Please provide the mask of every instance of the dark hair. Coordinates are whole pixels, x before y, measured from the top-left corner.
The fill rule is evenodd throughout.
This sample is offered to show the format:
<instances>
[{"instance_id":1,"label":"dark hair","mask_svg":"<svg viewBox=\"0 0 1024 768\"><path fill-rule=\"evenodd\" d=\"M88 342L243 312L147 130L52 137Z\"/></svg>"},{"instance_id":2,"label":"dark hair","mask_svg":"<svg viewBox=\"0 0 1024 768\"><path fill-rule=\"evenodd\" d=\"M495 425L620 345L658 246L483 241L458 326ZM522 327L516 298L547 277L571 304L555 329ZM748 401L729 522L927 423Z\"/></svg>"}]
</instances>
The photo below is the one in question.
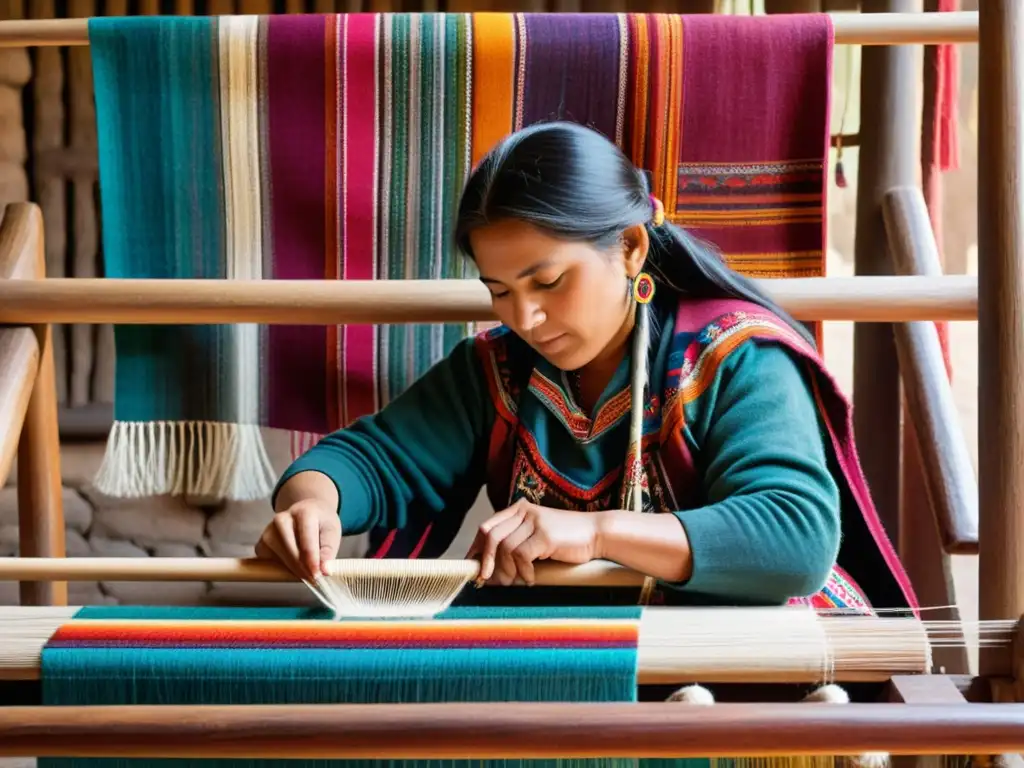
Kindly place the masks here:
<instances>
[{"instance_id":1,"label":"dark hair","mask_svg":"<svg viewBox=\"0 0 1024 768\"><path fill-rule=\"evenodd\" d=\"M522 220L561 238L588 242L603 250L616 244L626 228L642 224L647 225L650 243L645 270L654 277L659 289L697 298L734 298L760 305L793 327L810 345L816 345L812 335L746 278L730 269L712 247L667 221L655 228L647 174L636 168L614 143L595 130L570 122L546 122L527 127L505 138L487 155L469 177L461 198L455 230L456 244L469 258L473 258L469 235L475 229L503 219Z\"/></svg>"}]
</instances>

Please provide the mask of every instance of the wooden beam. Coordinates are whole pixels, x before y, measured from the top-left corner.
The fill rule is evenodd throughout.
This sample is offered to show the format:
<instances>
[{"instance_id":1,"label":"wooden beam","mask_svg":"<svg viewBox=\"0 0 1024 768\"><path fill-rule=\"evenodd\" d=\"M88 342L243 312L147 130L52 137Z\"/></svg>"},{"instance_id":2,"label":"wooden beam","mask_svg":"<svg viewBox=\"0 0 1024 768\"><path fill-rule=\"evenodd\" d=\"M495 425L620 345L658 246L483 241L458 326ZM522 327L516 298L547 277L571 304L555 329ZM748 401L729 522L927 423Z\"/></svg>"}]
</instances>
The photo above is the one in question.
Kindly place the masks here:
<instances>
[{"instance_id":1,"label":"wooden beam","mask_svg":"<svg viewBox=\"0 0 1024 768\"><path fill-rule=\"evenodd\" d=\"M65 534L57 409L57 399L52 330L48 323L37 323L32 326L38 349L38 368L20 434L18 454L19 553L24 557L60 558L65 556ZM28 284L41 282L45 275L42 214L36 204L18 203L7 206L0 224L0 285L13 283ZM67 605L66 582L41 582L20 583L20 597L23 605Z\"/></svg>"},{"instance_id":2,"label":"wooden beam","mask_svg":"<svg viewBox=\"0 0 1024 768\"><path fill-rule=\"evenodd\" d=\"M0 328L0 487L4 486L17 451L21 429L36 378L39 361L39 349L35 335L30 328Z\"/></svg>"},{"instance_id":3,"label":"wooden beam","mask_svg":"<svg viewBox=\"0 0 1024 768\"><path fill-rule=\"evenodd\" d=\"M913 48L906 46L867 48L862 51L860 140L855 237L855 275L893 275L893 261L888 250L882 210L884 194L893 187L913 185L917 177L917 113L914 95L918 82ZM891 539L899 539L901 427L901 399L899 371L891 323L858 323L854 330L853 399L855 432L864 472L877 509ZM864 15L915 12L917 0L863 0Z\"/></svg>"},{"instance_id":4,"label":"wooden beam","mask_svg":"<svg viewBox=\"0 0 1024 768\"><path fill-rule=\"evenodd\" d=\"M913 755L973 754L1024 750L1024 704L902 704L882 703L813 706L806 703L752 704L717 704L711 707L680 706L674 703L485 703L184 706L176 705L7 707L0 711L0 756L224 758L461 759L624 757L723 757L858 754L871 750Z\"/></svg>"},{"instance_id":5,"label":"wooden beam","mask_svg":"<svg viewBox=\"0 0 1024 768\"><path fill-rule=\"evenodd\" d=\"M979 359L978 397L979 401L979 620L1018 619L1024 612L1024 168L1024 4L1019 0L986 0L980 4L978 177ZM979 671L984 676L1010 675L1011 661L1005 649L981 647Z\"/></svg>"},{"instance_id":6,"label":"wooden beam","mask_svg":"<svg viewBox=\"0 0 1024 768\"><path fill-rule=\"evenodd\" d=\"M401 323L484 321L496 319L489 292L479 281L467 279L414 280L270 280L61 278L40 281L0 281L0 323L42 323L222 324L227 323L306 324ZM864 322L948 319L972 320L977 317L976 278L969 276L915 277L862 277L762 278L753 281L795 318L810 320L851 320Z\"/></svg>"},{"instance_id":7,"label":"wooden beam","mask_svg":"<svg viewBox=\"0 0 1024 768\"><path fill-rule=\"evenodd\" d=\"M911 4L908 12L873 18L861 13L832 13L836 44L880 46L938 43L971 43L978 39L978 13L962 12L924 15L916 12L916 8ZM86 18L22 20L0 21L0 47L49 46L80 46L89 44ZM866 7L876 0L865 0Z\"/></svg>"}]
</instances>

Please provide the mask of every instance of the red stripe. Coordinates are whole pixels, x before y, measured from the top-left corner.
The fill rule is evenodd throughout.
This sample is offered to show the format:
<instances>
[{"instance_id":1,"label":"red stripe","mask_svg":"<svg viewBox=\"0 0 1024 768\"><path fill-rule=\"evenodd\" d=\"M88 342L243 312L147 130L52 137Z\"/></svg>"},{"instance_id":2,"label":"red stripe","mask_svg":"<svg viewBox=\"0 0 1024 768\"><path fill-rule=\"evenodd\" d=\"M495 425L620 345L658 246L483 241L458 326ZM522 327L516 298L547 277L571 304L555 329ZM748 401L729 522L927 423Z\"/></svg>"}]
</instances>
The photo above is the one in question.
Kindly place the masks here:
<instances>
[{"instance_id":1,"label":"red stripe","mask_svg":"<svg viewBox=\"0 0 1024 768\"><path fill-rule=\"evenodd\" d=\"M425 545L429 537L430 532L432 528L432 523L429 523L421 537L409 555L409 559L416 559Z\"/></svg>"},{"instance_id":2,"label":"red stripe","mask_svg":"<svg viewBox=\"0 0 1024 768\"><path fill-rule=\"evenodd\" d=\"M338 153L338 109L339 87L336 40L337 34L337 17L329 16L325 18L324 31L325 68L324 87L325 161L324 176L325 202L324 220L325 228L325 275L327 280L336 280L341 278L342 245L339 241L338 191L339 164L344 162ZM329 429L333 430L341 426L342 415L339 406L339 394L342 385L339 379L340 332L337 326L327 325L326 330L327 381L326 396L327 417Z\"/></svg>"},{"instance_id":3,"label":"red stripe","mask_svg":"<svg viewBox=\"0 0 1024 768\"><path fill-rule=\"evenodd\" d=\"M397 529L392 529L378 551L373 555L371 559L376 559L383 558L391 548L397 534Z\"/></svg>"},{"instance_id":4,"label":"red stripe","mask_svg":"<svg viewBox=\"0 0 1024 768\"><path fill-rule=\"evenodd\" d=\"M416 642L402 638L389 638L374 642L349 641L342 638L282 641L263 638L247 638L226 640L208 639L178 639L170 637L89 639L83 640L61 638L52 640L47 644L47 648L175 648L242 649L260 648L271 649L316 649L353 650L382 648L390 650L405 649L515 649L548 648L603 649L631 647L635 644L627 640L574 638L563 640L536 639L510 640L498 636L481 639L445 638L430 638L421 642Z\"/></svg>"},{"instance_id":5,"label":"red stripe","mask_svg":"<svg viewBox=\"0 0 1024 768\"><path fill-rule=\"evenodd\" d=\"M269 647L327 647L350 648L389 647L399 648L492 647L601 647L635 644L638 636L636 624L573 626L552 622L554 626L516 626L514 622L496 622L473 627L453 626L446 620L433 624L411 626L400 623L387 627L352 626L344 622L316 622L315 626L233 627L227 625L190 627L184 624L171 627L122 624L118 623L108 626L70 624L59 628L47 645L90 645L100 647L165 646L224 647L254 645Z\"/></svg>"},{"instance_id":6,"label":"red stripe","mask_svg":"<svg viewBox=\"0 0 1024 768\"><path fill-rule=\"evenodd\" d=\"M376 113L377 97L375 61L377 14L345 14L344 70L345 166L343 213L347 225L345 235L345 279L369 280L376 278L374 238L377 203L374 190L376 149ZM347 325L345 329L344 381L347 423L377 410L375 393L376 333L373 325Z\"/></svg>"}]
</instances>

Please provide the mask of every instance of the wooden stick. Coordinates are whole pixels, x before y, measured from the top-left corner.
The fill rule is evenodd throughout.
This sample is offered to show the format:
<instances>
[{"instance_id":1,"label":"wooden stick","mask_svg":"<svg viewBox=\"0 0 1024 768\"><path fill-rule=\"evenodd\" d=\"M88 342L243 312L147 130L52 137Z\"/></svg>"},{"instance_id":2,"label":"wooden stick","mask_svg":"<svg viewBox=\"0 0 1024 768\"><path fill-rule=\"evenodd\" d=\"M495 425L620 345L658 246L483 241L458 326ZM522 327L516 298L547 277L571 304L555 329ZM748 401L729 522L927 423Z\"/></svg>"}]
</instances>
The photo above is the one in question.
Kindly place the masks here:
<instances>
[{"instance_id":1,"label":"wooden stick","mask_svg":"<svg viewBox=\"0 0 1024 768\"><path fill-rule=\"evenodd\" d=\"M919 446L923 456L929 495L935 510L943 547L948 554L978 554L978 490L974 472L943 360L937 329L932 322L901 323L894 328L909 410L919 436ZM902 275L941 275L941 265L924 198L918 187L905 187L892 189L883 200L883 210L896 270Z\"/></svg>"},{"instance_id":2,"label":"wooden stick","mask_svg":"<svg viewBox=\"0 0 1024 768\"><path fill-rule=\"evenodd\" d=\"M957 43L977 42L978 37L978 12L952 12L939 14L895 13L873 18L855 13L832 13L836 44L877 45ZM73 19L17 20L0 22L0 47L45 46L73 46L88 45L88 18Z\"/></svg>"},{"instance_id":3,"label":"wooden stick","mask_svg":"<svg viewBox=\"0 0 1024 768\"><path fill-rule=\"evenodd\" d=\"M981 5L981 44L979 48L978 212L979 288L984 298L984 311L978 317L979 479L979 618L999 619L1024 612L1024 444L1024 274L1024 123L1020 120L1024 107L1024 3L1019 0L985 0ZM982 675L998 674L996 670L1010 668L1005 649L981 648L979 666Z\"/></svg>"},{"instance_id":4,"label":"wooden stick","mask_svg":"<svg viewBox=\"0 0 1024 768\"><path fill-rule=\"evenodd\" d=\"M277 561L254 558L216 558L194 557L122 558L118 557L54 558L10 557L0 559L0 580L123 581L202 581L274 583L298 581L297 577ZM536 567L537 584L543 586L577 586L626 587L643 585L643 575L613 563L602 561L593 561L583 565L572 565L554 562L537 562ZM443 561L397 561L396 567L409 567L418 563L443 563Z\"/></svg>"},{"instance_id":5,"label":"wooden stick","mask_svg":"<svg viewBox=\"0 0 1024 768\"><path fill-rule=\"evenodd\" d=\"M941 618L957 623L961 617L952 576L951 554L978 554L978 491L975 473L962 430L944 360L938 330L934 322L919 321L893 325L907 417L904 421L901 516L898 534L898 550L921 602L927 605L949 606L940 612ZM892 188L883 199L883 211L893 266L898 274L937 275L943 272L927 206L919 186ZM967 673L970 668L967 642L961 632L954 643L935 651L936 666L950 673Z\"/></svg>"},{"instance_id":6,"label":"wooden stick","mask_svg":"<svg viewBox=\"0 0 1024 768\"><path fill-rule=\"evenodd\" d=\"M983 754L1024 751L1024 705L1002 704L923 705L884 703L833 705L800 703L770 704L719 704L708 708L666 703L485 703L183 706L179 705L10 707L0 710L0 756L145 758L492 759L615 757L720 757L859 754L877 750L900 755Z\"/></svg>"},{"instance_id":7,"label":"wooden stick","mask_svg":"<svg viewBox=\"0 0 1024 768\"><path fill-rule=\"evenodd\" d=\"M39 348L35 334L28 328L0 328L0 426L0 488L5 485L18 448L18 440L36 378L39 361Z\"/></svg>"},{"instance_id":8,"label":"wooden stick","mask_svg":"<svg viewBox=\"0 0 1024 768\"><path fill-rule=\"evenodd\" d=\"M369 324L484 321L495 317L487 289L476 280L425 280L267 281L68 278L39 281L0 281L0 323L40 323L222 324L233 323L308 324ZM977 280L972 276L902 277L888 276L760 279L755 281L797 319L869 322L927 320L971 320L977 317Z\"/></svg>"},{"instance_id":9,"label":"wooden stick","mask_svg":"<svg viewBox=\"0 0 1024 768\"><path fill-rule=\"evenodd\" d=\"M26 557L59 558L65 555L65 534L57 405L56 379L52 329L46 320L31 323L38 353L38 365L21 427L18 446L18 500L19 552ZM31 203L13 203L5 209L0 227L0 284L40 284L45 276L42 215L38 206ZM20 600L23 605L65 605L67 601L67 585L62 582L25 582L20 585ZM10 428L11 424L1 424L0 428Z\"/></svg>"},{"instance_id":10,"label":"wooden stick","mask_svg":"<svg viewBox=\"0 0 1024 768\"><path fill-rule=\"evenodd\" d=\"M882 197L893 185L913 183L917 170L915 93L922 78L915 69L916 51L908 46L866 48L862 52L860 70L860 144L854 222L854 273L858 276L890 276L894 274L882 217ZM856 323L853 329L853 357L851 386L853 427L863 472L879 519L889 536L898 541L901 492L902 414L899 369L892 325L879 323ZM916 13L915 0L862 0L861 9L865 19L884 19L894 12L922 16L941 15ZM917 320L938 320L942 318L930 317Z\"/></svg>"}]
</instances>

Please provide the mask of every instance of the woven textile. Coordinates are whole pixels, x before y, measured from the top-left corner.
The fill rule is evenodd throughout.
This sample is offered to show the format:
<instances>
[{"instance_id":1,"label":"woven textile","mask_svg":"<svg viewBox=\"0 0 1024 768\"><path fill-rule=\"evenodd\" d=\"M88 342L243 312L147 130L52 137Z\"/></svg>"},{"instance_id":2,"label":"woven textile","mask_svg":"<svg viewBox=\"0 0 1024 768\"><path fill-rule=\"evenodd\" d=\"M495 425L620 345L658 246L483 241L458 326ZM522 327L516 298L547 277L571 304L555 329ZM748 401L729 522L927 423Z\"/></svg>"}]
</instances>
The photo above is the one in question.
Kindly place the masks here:
<instances>
[{"instance_id":1,"label":"woven textile","mask_svg":"<svg viewBox=\"0 0 1024 768\"><path fill-rule=\"evenodd\" d=\"M120 278L385 279L473 277L472 268L448 245L458 198L468 171L503 135L538 121L566 119L588 124L615 140L651 177L671 219L718 245L735 268L759 277L822 275L832 33L828 15L757 17L601 14L358 14L225 17L93 18L89 25L97 108L106 275ZM260 426L321 435L384 406L472 329L457 325L313 327L235 325L231 326L118 326L115 425L96 485L111 496L183 493L241 499L265 497L275 478L262 444Z\"/></svg>"},{"instance_id":2,"label":"woven textile","mask_svg":"<svg viewBox=\"0 0 1024 768\"><path fill-rule=\"evenodd\" d=\"M103 607L83 609L47 643L40 662L44 705L161 704L362 703L458 701L635 701L639 607L599 608L452 608L415 633L402 621L334 621L311 609L271 609ZM447 768L530 765L539 768L608 768L637 765L635 760L600 759L519 761L439 760L424 761L224 760L187 761L203 768L342 766L349 768L420 766ZM41 759L40 768L127 768L184 764L174 760ZM502 619L488 630L446 626L459 619Z\"/></svg>"}]
</instances>

